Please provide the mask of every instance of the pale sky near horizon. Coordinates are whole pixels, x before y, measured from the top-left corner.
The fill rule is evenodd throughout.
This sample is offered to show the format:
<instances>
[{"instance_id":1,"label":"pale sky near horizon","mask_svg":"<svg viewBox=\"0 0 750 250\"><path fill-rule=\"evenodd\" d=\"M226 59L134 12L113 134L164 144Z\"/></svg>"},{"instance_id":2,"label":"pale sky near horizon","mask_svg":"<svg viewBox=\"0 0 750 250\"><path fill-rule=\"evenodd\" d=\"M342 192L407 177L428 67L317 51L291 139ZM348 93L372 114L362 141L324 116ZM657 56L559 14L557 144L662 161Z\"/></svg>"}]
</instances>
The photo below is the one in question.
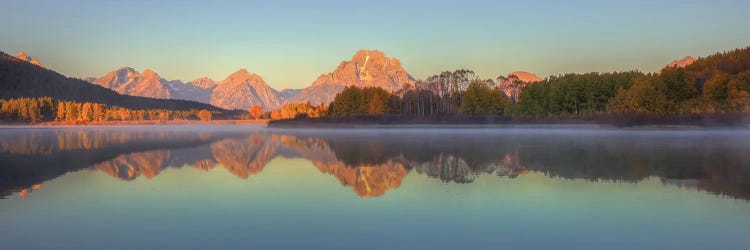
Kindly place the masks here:
<instances>
[{"instance_id":1,"label":"pale sky near horizon","mask_svg":"<svg viewBox=\"0 0 750 250\"><path fill-rule=\"evenodd\" d=\"M407 71L418 80L448 69L471 68L483 78L493 78L517 70L533 72L542 77L573 72L640 70L646 72L656 71L670 61L689 55L698 57L750 45L750 0L696 1L692 0L638 1L372 1L215 1L81 1L3 0L0 4L0 51L13 55L22 49L49 68L72 77L101 76L112 70L127 66L140 70L152 69L166 79L188 81L206 75L218 81L242 67L262 76L266 82L277 89L306 87L320 75L334 70L341 61L348 60L359 49L377 49L400 61Z\"/></svg>"}]
</instances>

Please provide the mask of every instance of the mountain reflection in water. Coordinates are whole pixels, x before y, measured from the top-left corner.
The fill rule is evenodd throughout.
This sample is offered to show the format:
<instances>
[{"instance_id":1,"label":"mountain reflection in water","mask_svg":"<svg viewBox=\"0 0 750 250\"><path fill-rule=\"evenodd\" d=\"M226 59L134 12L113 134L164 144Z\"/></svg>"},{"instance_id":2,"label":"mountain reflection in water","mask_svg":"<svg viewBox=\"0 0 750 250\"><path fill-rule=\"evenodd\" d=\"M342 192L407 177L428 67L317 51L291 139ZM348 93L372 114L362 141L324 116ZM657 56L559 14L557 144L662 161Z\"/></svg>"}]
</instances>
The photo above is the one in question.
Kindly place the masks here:
<instances>
[{"instance_id":1,"label":"mountain reflection in water","mask_svg":"<svg viewBox=\"0 0 750 250\"><path fill-rule=\"evenodd\" d=\"M321 173L333 176L344 186L352 188L357 195L364 198L381 196L399 187L408 174L421 174L447 182L470 184L480 175L493 175L512 178L531 172L537 172L553 178L636 182L652 177L658 178L664 183L744 200L750 200L750 153L746 133L739 136L727 131L714 133L612 131L605 133L578 133L569 131L545 132L526 130L507 132L456 131L452 132L428 131L387 132L374 130L317 131L271 130L234 130L219 132L164 129L160 130L64 129L48 129L4 134L0 144L0 193L3 197L16 193L23 197L40 188L42 183L71 171L86 170L101 171L117 179L128 181L144 177L148 179L156 178L166 168L193 167L211 172L221 168L239 178L246 179L261 173L266 165L275 158L301 158L311 162Z\"/></svg>"}]
</instances>

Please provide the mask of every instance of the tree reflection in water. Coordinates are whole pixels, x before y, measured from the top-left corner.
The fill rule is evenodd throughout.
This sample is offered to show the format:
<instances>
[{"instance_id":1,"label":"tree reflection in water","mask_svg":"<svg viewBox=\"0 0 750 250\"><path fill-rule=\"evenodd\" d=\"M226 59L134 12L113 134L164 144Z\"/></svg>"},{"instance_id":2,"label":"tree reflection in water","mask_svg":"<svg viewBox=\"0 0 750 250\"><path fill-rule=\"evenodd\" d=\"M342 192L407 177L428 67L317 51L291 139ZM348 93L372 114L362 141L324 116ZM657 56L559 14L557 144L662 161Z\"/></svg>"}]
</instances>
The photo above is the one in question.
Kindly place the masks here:
<instances>
[{"instance_id":1,"label":"tree reflection in water","mask_svg":"<svg viewBox=\"0 0 750 250\"><path fill-rule=\"evenodd\" d=\"M90 169L104 172L115 178L128 181L140 177L155 178L164 168L190 166L207 171L222 168L240 178L247 179L262 172L265 166L276 157L307 159L322 173L333 176L343 185L351 188L360 197L376 197L400 186L405 176L412 172L439 179L444 182L465 184L472 183L479 175L493 175L512 178L531 172L537 172L555 178L636 182L652 177L660 178L663 183L696 189L740 199L750 200L750 164L747 137L734 136L730 133L708 134L689 134L648 132L576 133L538 133L533 132L503 133L388 133L368 131L329 132L267 131L220 133L181 131L155 131L60 130L49 132L21 133L6 137L0 144L0 179L3 197L15 193L23 196L40 187L40 183L72 171Z\"/></svg>"}]
</instances>

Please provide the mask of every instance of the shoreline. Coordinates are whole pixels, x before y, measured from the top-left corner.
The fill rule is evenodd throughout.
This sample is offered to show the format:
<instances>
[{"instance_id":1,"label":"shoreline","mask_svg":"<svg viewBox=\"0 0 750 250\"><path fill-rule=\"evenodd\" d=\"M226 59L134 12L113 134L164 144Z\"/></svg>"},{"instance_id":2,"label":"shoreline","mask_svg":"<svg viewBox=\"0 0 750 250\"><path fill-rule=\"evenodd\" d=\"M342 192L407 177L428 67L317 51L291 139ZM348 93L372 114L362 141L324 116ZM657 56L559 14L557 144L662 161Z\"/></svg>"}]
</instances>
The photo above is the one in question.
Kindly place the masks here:
<instances>
[{"instance_id":1,"label":"shoreline","mask_svg":"<svg viewBox=\"0 0 750 250\"><path fill-rule=\"evenodd\" d=\"M597 130L739 130L750 129L750 124L745 124L737 126L703 126L697 125L675 124L644 125L628 126L618 126L607 124L562 123L556 124L538 123L540 124L455 124L451 125L439 124L371 124L367 125L363 124L351 125L300 125L268 126L268 128L277 129L322 129L326 130L345 129L562 129Z\"/></svg>"},{"instance_id":2,"label":"shoreline","mask_svg":"<svg viewBox=\"0 0 750 250\"><path fill-rule=\"evenodd\" d=\"M579 119L561 118L521 119L512 119L500 117L455 117L424 119L412 119L400 117L382 116L384 117L357 117L335 118L313 118L274 120L268 122L267 127L272 128L376 128L514 128L566 128L615 129L710 129L718 128L723 129L738 129L750 127L750 117L728 116L706 116L672 117L645 119L634 119L626 117L587 117Z\"/></svg>"},{"instance_id":3,"label":"shoreline","mask_svg":"<svg viewBox=\"0 0 750 250\"><path fill-rule=\"evenodd\" d=\"M16 123L0 123L0 128L5 127L55 127L60 126L75 127L79 126L83 127L90 126L142 126L175 125L262 125L267 126L270 120L265 119L263 120L213 120L209 121L191 120L178 120L156 121L152 120L146 121L107 121L85 122L46 122L34 124Z\"/></svg>"},{"instance_id":4,"label":"shoreline","mask_svg":"<svg viewBox=\"0 0 750 250\"><path fill-rule=\"evenodd\" d=\"M295 119L277 120L263 119L261 120L218 120L204 121L196 120L140 121L109 121L87 122L47 122L35 124L13 123L0 123L0 128L33 128L56 127L135 126L160 126L191 125L195 126L206 125L253 125L276 129L581 129L590 130L613 129L625 129L674 130L689 129L693 130L712 129L750 129L750 120L732 124L715 124L696 121L682 122L662 122L638 124L632 124L624 126L602 121L561 119L557 120L552 119L540 120L508 121L510 120L496 121L464 120L389 120L367 119Z\"/></svg>"}]
</instances>

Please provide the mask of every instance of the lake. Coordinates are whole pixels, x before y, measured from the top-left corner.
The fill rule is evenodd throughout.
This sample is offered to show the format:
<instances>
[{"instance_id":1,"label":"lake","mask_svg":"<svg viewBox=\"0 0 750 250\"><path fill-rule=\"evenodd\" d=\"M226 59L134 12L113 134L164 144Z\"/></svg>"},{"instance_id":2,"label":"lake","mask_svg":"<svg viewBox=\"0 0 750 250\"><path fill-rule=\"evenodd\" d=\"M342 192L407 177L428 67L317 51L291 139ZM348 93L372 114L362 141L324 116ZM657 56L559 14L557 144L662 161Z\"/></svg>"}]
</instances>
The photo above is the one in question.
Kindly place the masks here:
<instances>
[{"instance_id":1,"label":"lake","mask_svg":"<svg viewBox=\"0 0 750 250\"><path fill-rule=\"evenodd\" d=\"M0 128L0 228L0 249L234 249L238 248L285 249L500 249L504 248L605 249L750 249L750 130L683 130L540 128L493 128L447 129L423 128L372 129L271 129L254 126L172 126Z\"/></svg>"}]
</instances>

